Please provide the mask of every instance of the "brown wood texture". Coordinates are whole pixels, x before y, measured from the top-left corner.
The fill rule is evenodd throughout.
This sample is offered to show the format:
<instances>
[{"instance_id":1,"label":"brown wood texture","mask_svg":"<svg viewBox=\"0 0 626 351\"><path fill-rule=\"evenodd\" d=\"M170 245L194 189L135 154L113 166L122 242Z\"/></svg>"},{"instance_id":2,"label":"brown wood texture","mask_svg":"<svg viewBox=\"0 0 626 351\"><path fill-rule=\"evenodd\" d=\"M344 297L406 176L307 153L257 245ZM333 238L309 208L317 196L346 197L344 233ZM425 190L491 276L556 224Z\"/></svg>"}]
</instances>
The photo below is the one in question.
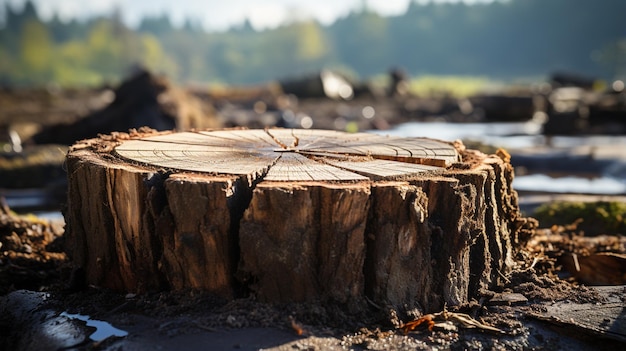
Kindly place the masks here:
<instances>
[{"instance_id":1,"label":"brown wood texture","mask_svg":"<svg viewBox=\"0 0 626 351\"><path fill-rule=\"evenodd\" d=\"M365 180L369 177L396 177L437 170L434 166L445 167L458 160L459 156L451 144L423 138L410 139L361 133L352 134L323 130L270 129L266 130L225 130L190 132L163 135L128 141L117 147L115 151L118 155L141 163L180 170L203 172L215 174L230 174L254 176L263 174L263 180L270 181L356 181Z\"/></svg>"},{"instance_id":2,"label":"brown wood texture","mask_svg":"<svg viewBox=\"0 0 626 351\"><path fill-rule=\"evenodd\" d=\"M124 291L200 288L227 298L252 294L261 300L276 302L323 300L345 303L367 299L376 303L420 307L427 312L467 302L480 291L501 284L513 264L513 253L532 229L533 221L521 216L512 184L513 170L506 158L465 149L462 145L422 138L399 138L366 133L352 134L321 130L270 129L266 130L219 130L177 133L147 131L123 133L87 140L72 146L67 159L69 186L67 220L69 250L75 266L85 271L89 283Z\"/></svg>"}]
</instances>

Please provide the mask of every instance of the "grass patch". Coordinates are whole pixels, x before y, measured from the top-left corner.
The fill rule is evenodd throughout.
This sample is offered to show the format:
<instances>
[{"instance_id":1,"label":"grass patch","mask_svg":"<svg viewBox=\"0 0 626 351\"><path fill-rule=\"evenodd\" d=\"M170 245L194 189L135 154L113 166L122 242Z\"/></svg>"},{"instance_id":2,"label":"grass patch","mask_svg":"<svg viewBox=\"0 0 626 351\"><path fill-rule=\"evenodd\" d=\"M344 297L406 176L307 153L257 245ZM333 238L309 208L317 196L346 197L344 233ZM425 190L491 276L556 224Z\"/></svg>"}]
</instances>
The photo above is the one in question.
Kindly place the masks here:
<instances>
[{"instance_id":1,"label":"grass patch","mask_svg":"<svg viewBox=\"0 0 626 351\"><path fill-rule=\"evenodd\" d=\"M541 227L548 227L554 225L565 225L573 223L582 218L582 222L577 226L587 235L612 234L626 234L626 203L618 202L603 202L556 202L542 205L535 210L533 217L539 220Z\"/></svg>"},{"instance_id":2,"label":"grass patch","mask_svg":"<svg viewBox=\"0 0 626 351\"><path fill-rule=\"evenodd\" d=\"M493 88L502 84L484 77L466 76L445 76L425 75L411 79L409 86L409 91L414 94L421 96L440 96L445 95L460 98L472 96Z\"/></svg>"}]
</instances>

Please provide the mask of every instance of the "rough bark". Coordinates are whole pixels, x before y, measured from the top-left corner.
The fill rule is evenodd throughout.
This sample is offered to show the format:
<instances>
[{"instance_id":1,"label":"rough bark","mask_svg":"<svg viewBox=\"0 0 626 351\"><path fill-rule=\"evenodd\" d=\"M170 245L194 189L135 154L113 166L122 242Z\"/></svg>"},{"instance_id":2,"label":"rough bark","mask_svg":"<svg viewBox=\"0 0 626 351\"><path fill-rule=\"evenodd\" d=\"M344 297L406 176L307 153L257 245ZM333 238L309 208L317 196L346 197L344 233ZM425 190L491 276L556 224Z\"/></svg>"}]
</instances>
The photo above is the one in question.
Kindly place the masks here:
<instances>
[{"instance_id":1,"label":"rough bark","mask_svg":"<svg viewBox=\"0 0 626 351\"><path fill-rule=\"evenodd\" d=\"M363 262L365 255L364 234L368 211L370 191L368 183L342 184L312 183L299 184L264 182L255 188L250 205L244 215L240 229L241 275L251 283L251 288L263 299L269 301L302 301L320 298L329 298L341 302L363 295Z\"/></svg>"},{"instance_id":2,"label":"rough bark","mask_svg":"<svg viewBox=\"0 0 626 351\"><path fill-rule=\"evenodd\" d=\"M68 155L69 194L67 215L69 252L76 267L86 271L88 283L124 291L196 288L230 298L250 293L265 301L278 302L322 300L345 303L366 297L375 303L399 306L417 306L428 312L467 302L482 291L500 284L512 266L515 251L534 224L520 215L515 191L511 187L513 171L507 158L466 150L459 143L454 147L426 139L344 134L326 131L276 131L224 131L173 134L142 131L87 140L73 146ZM171 140L184 145L178 149L168 148ZM419 156L416 149L428 145ZM206 144L215 149L206 152Z\"/></svg>"}]
</instances>

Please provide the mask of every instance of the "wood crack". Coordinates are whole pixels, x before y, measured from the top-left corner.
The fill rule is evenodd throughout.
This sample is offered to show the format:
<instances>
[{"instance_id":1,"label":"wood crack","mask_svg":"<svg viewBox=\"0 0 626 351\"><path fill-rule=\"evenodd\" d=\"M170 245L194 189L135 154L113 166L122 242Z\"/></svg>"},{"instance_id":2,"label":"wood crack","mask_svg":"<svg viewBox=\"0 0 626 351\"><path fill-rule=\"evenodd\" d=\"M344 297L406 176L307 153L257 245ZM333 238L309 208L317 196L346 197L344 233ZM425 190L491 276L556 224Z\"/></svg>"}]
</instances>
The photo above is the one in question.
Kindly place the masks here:
<instances>
[{"instance_id":1,"label":"wood crack","mask_svg":"<svg viewBox=\"0 0 626 351\"><path fill-rule=\"evenodd\" d=\"M422 307L426 312L469 302L479 290L500 285L512 264L520 231L527 231L533 223L521 217L512 183L512 166L505 160L475 152L464 162L452 144L421 138L391 138L367 134L352 134L318 130L275 129L267 130L217 130L153 135L122 141L103 152L100 139L87 142L88 147L71 148L68 154L68 185L67 233L75 266L86 271L87 283L122 291L140 292L158 289L201 289L229 299L252 293L260 300L275 302L306 301L330 301L346 303L368 299L380 305ZM447 167L461 161L464 167Z\"/></svg>"}]
</instances>

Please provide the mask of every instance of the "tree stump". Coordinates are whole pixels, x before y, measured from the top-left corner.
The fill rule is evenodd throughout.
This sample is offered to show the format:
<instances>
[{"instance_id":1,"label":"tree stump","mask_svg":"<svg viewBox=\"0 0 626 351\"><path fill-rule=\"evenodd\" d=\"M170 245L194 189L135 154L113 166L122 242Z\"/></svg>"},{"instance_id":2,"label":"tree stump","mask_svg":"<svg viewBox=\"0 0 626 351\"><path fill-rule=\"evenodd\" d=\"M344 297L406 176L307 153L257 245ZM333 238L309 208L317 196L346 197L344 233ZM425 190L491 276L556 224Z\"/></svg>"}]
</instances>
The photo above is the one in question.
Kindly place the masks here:
<instances>
[{"instance_id":1,"label":"tree stump","mask_svg":"<svg viewBox=\"0 0 626 351\"><path fill-rule=\"evenodd\" d=\"M423 138L401 138L362 133L352 134L331 131L283 129L255 130L236 129L177 133L148 131L114 134L80 142L70 149L67 159L69 184L66 234L75 267L85 270L88 283L118 290L139 292L157 289L201 289L229 298L251 293L261 300L274 302L331 301L342 303L366 297L377 303L420 306L427 312L466 302L482 290L498 285L512 266L515 249L534 224L521 216L512 184L513 170L505 155L496 156L465 149L460 142L452 143Z\"/></svg>"}]
</instances>

